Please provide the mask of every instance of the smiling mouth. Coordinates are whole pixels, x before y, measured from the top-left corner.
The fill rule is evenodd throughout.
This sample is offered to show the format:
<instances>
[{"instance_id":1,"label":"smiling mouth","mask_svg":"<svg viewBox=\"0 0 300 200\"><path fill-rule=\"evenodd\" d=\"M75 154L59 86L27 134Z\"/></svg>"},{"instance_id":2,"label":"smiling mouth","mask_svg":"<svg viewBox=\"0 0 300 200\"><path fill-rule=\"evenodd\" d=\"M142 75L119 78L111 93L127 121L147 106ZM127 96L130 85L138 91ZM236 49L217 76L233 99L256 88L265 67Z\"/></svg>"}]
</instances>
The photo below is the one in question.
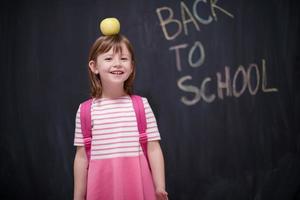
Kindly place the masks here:
<instances>
[{"instance_id":1,"label":"smiling mouth","mask_svg":"<svg viewBox=\"0 0 300 200\"><path fill-rule=\"evenodd\" d=\"M125 73L121 71L113 71L109 73L116 75L121 75Z\"/></svg>"}]
</instances>

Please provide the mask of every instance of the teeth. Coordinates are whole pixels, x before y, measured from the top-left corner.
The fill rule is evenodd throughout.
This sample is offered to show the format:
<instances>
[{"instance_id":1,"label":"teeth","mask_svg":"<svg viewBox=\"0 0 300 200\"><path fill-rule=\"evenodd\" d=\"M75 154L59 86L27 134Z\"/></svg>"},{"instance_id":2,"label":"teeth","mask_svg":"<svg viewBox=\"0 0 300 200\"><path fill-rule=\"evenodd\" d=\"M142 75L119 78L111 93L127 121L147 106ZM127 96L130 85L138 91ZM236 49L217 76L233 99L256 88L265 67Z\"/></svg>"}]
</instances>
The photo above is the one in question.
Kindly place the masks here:
<instances>
[{"instance_id":1,"label":"teeth","mask_svg":"<svg viewBox=\"0 0 300 200\"><path fill-rule=\"evenodd\" d=\"M118 74L117 75L123 74L123 72L117 71L113 72L110 73L114 74Z\"/></svg>"}]
</instances>

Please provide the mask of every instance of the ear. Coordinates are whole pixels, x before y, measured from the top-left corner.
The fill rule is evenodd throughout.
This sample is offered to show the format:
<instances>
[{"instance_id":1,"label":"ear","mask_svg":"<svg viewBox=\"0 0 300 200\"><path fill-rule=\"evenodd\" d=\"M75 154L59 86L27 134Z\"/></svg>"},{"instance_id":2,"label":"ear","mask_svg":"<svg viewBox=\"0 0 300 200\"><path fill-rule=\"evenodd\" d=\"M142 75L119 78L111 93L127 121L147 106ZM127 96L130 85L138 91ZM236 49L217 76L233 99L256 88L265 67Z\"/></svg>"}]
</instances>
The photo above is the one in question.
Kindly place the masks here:
<instances>
[{"instance_id":1,"label":"ear","mask_svg":"<svg viewBox=\"0 0 300 200\"><path fill-rule=\"evenodd\" d=\"M98 74L99 73L97 69L95 61L91 60L88 65L89 65L90 70L95 74Z\"/></svg>"}]
</instances>

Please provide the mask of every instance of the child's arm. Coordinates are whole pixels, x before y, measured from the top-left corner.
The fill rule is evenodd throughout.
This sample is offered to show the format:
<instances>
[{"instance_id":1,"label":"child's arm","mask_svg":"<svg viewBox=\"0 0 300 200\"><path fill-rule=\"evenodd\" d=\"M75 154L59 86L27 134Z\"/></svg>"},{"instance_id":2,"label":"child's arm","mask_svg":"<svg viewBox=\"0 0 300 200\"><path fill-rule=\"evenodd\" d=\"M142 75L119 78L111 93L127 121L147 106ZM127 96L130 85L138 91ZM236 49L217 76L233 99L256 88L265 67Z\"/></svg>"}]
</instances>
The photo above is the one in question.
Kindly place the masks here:
<instances>
[{"instance_id":1,"label":"child's arm","mask_svg":"<svg viewBox=\"0 0 300 200\"><path fill-rule=\"evenodd\" d=\"M168 199L167 197L167 193L165 190L165 177L164 164L164 160L162 152L160 145L158 141L150 141L151 142L148 142L147 154L148 152L149 163L151 168L153 180L154 182L156 195L158 199L162 199L163 200Z\"/></svg>"},{"instance_id":2,"label":"child's arm","mask_svg":"<svg viewBox=\"0 0 300 200\"><path fill-rule=\"evenodd\" d=\"M87 177L87 165L88 163L84 146L78 146L76 152L74 163L74 200L84 200L86 195Z\"/></svg>"}]
</instances>

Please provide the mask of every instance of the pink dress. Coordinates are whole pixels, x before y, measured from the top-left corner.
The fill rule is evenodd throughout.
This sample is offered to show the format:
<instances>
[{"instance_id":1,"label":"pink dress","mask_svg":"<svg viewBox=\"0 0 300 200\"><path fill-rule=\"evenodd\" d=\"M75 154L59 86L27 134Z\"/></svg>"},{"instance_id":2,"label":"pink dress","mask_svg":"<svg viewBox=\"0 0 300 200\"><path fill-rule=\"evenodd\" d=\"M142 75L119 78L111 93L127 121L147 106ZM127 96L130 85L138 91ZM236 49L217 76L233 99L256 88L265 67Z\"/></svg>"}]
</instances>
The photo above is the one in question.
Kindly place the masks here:
<instances>
[{"instance_id":1,"label":"pink dress","mask_svg":"<svg viewBox=\"0 0 300 200\"><path fill-rule=\"evenodd\" d=\"M121 98L111 99L105 98L93 100L91 111L92 129L91 161L89 165L87 187L87 200L155 200L154 185L149 167L139 142L139 134L134 109L131 100L129 96L119 97ZM143 98L146 116L148 141L160 140L160 136L155 118L151 108L146 98ZM81 132L80 117L80 106L76 116L76 122L74 146L84 146L83 137Z\"/></svg>"}]
</instances>

